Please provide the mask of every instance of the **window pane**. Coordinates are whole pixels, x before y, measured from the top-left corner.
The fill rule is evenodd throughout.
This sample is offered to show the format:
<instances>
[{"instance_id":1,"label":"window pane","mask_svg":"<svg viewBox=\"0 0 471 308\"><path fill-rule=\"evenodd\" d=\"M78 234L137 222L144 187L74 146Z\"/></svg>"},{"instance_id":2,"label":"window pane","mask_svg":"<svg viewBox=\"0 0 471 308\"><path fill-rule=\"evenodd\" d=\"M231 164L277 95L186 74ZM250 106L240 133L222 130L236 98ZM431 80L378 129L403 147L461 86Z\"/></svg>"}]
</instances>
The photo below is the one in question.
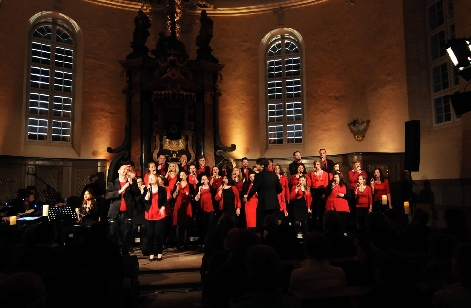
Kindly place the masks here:
<instances>
[{"instance_id":1,"label":"window pane","mask_svg":"<svg viewBox=\"0 0 471 308\"><path fill-rule=\"evenodd\" d=\"M56 41L62 43L73 45L73 42L69 34L63 29L59 27L58 27L56 31Z\"/></svg>"},{"instance_id":2,"label":"window pane","mask_svg":"<svg viewBox=\"0 0 471 308\"><path fill-rule=\"evenodd\" d=\"M429 31L431 31L442 25L443 25L444 21L443 6L443 1L441 0L439 1L428 8L428 21Z\"/></svg>"},{"instance_id":3,"label":"window pane","mask_svg":"<svg viewBox=\"0 0 471 308\"><path fill-rule=\"evenodd\" d=\"M269 144L283 144L283 136L284 132L283 129L283 125L277 125L275 126L268 126L268 136Z\"/></svg>"},{"instance_id":4,"label":"window pane","mask_svg":"<svg viewBox=\"0 0 471 308\"><path fill-rule=\"evenodd\" d=\"M51 55L51 45L39 43L37 42L32 42L31 61L35 63L46 65L50 65Z\"/></svg>"},{"instance_id":5,"label":"window pane","mask_svg":"<svg viewBox=\"0 0 471 308\"><path fill-rule=\"evenodd\" d=\"M299 49L296 43L290 40L285 40L285 54L294 54L299 53Z\"/></svg>"},{"instance_id":6,"label":"window pane","mask_svg":"<svg viewBox=\"0 0 471 308\"><path fill-rule=\"evenodd\" d=\"M432 69L433 90L433 93L435 93L443 90L448 88L449 87L448 76L448 67L447 63L444 63Z\"/></svg>"},{"instance_id":7,"label":"window pane","mask_svg":"<svg viewBox=\"0 0 471 308\"><path fill-rule=\"evenodd\" d=\"M449 100L447 96L440 96L442 97L435 98L433 102L434 102L435 120L435 124L439 124L444 122L451 121L451 111L450 104Z\"/></svg>"},{"instance_id":8,"label":"window pane","mask_svg":"<svg viewBox=\"0 0 471 308\"><path fill-rule=\"evenodd\" d=\"M43 141L47 140L47 132L48 120L44 119L33 118L29 118L28 121L28 139L31 140L43 140Z\"/></svg>"},{"instance_id":9,"label":"window pane","mask_svg":"<svg viewBox=\"0 0 471 308\"><path fill-rule=\"evenodd\" d=\"M55 71L54 74L54 90L58 91L67 92L72 92L72 73L60 71Z\"/></svg>"},{"instance_id":10,"label":"window pane","mask_svg":"<svg viewBox=\"0 0 471 308\"><path fill-rule=\"evenodd\" d=\"M301 73L301 68L300 57L294 57L292 58L288 58L285 60L286 72L286 76L299 76Z\"/></svg>"},{"instance_id":11,"label":"window pane","mask_svg":"<svg viewBox=\"0 0 471 308\"><path fill-rule=\"evenodd\" d=\"M267 88L268 92L268 99L281 99L282 97L282 81L269 81L268 84Z\"/></svg>"},{"instance_id":12,"label":"window pane","mask_svg":"<svg viewBox=\"0 0 471 308\"><path fill-rule=\"evenodd\" d=\"M286 120L289 121L301 121L302 119L301 102L288 102L290 103L286 103Z\"/></svg>"},{"instance_id":13,"label":"window pane","mask_svg":"<svg viewBox=\"0 0 471 308\"><path fill-rule=\"evenodd\" d=\"M282 65L282 60L280 59L276 60L271 60L267 61L267 69L268 73L267 77L270 78L277 78L282 77L283 70Z\"/></svg>"},{"instance_id":14,"label":"window pane","mask_svg":"<svg viewBox=\"0 0 471 308\"><path fill-rule=\"evenodd\" d=\"M453 0L447 0L448 16L449 19L453 19L454 17L454 11Z\"/></svg>"},{"instance_id":15,"label":"window pane","mask_svg":"<svg viewBox=\"0 0 471 308\"><path fill-rule=\"evenodd\" d=\"M53 120L52 123L52 141L61 141L70 142L71 125L71 121L61 121Z\"/></svg>"},{"instance_id":16,"label":"window pane","mask_svg":"<svg viewBox=\"0 0 471 308\"><path fill-rule=\"evenodd\" d=\"M59 47L56 47L55 54L55 66L58 67L70 69L74 68L73 67L73 50Z\"/></svg>"},{"instance_id":17,"label":"window pane","mask_svg":"<svg viewBox=\"0 0 471 308\"><path fill-rule=\"evenodd\" d=\"M50 70L48 69L37 67L31 67L31 71L30 86L34 88L45 89L49 89L49 74Z\"/></svg>"},{"instance_id":18,"label":"window pane","mask_svg":"<svg viewBox=\"0 0 471 308\"><path fill-rule=\"evenodd\" d=\"M45 94L35 93L30 93L29 103L29 107L28 111L30 114L41 115L47 115L49 110L49 95Z\"/></svg>"},{"instance_id":19,"label":"window pane","mask_svg":"<svg viewBox=\"0 0 471 308\"><path fill-rule=\"evenodd\" d=\"M50 25L42 25L35 30L33 34L33 37L40 38L46 40L51 40L52 36L52 26Z\"/></svg>"},{"instance_id":20,"label":"window pane","mask_svg":"<svg viewBox=\"0 0 471 308\"><path fill-rule=\"evenodd\" d=\"M289 98L301 97L301 80L299 79L292 79L290 80L286 80L286 97Z\"/></svg>"},{"instance_id":21,"label":"window pane","mask_svg":"<svg viewBox=\"0 0 471 308\"><path fill-rule=\"evenodd\" d=\"M72 98L69 97L55 96L54 97L53 112L53 116L65 117L69 118L71 117L72 103Z\"/></svg>"},{"instance_id":22,"label":"window pane","mask_svg":"<svg viewBox=\"0 0 471 308\"><path fill-rule=\"evenodd\" d=\"M283 121L283 103L276 103L272 104L268 104L268 122L279 122Z\"/></svg>"},{"instance_id":23,"label":"window pane","mask_svg":"<svg viewBox=\"0 0 471 308\"><path fill-rule=\"evenodd\" d=\"M268 50L268 56L274 56L281 55L281 41L277 41L270 46Z\"/></svg>"},{"instance_id":24,"label":"window pane","mask_svg":"<svg viewBox=\"0 0 471 308\"><path fill-rule=\"evenodd\" d=\"M287 143L302 143L302 124L289 124L291 125L287 125Z\"/></svg>"},{"instance_id":25,"label":"window pane","mask_svg":"<svg viewBox=\"0 0 471 308\"><path fill-rule=\"evenodd\" d=\"M431 59L432 61L444 56L447 55L446 50L446 45L445 32L441 31L430 37L430 47Z\"/></svg>"}]
</instances>

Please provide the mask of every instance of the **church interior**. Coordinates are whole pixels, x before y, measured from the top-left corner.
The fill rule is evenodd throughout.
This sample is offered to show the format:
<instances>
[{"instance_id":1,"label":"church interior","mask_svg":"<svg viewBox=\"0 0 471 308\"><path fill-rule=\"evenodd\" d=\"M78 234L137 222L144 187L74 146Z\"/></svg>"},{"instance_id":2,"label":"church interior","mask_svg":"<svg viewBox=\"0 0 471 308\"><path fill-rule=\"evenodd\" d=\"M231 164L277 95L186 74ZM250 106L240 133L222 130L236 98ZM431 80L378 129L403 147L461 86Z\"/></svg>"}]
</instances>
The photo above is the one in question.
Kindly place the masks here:
<instances>
[{"instance_id":1,"label":"church interior","mask_svg":"<svg viewBox=\"0 0 471 308\"><path fill-rule=\"evenodd\" d=\"M216 165L225 157L238 166L242 157L247 157L253 166L258 157L272 158L278 165L287 166L292 160L292 153L299 150L309 167L321 147L347 171L357 158L370 173L379 165L395 184L406 179L404 161L406 135L413 140L417 168L409 168L413 191L418 194L426 179L431 182L437 205L470 206L469 192L471 168L466 162L471 150L465 139L469 130L467 113L456 115L448 95L466 91L467 80L458 74L444 49L448 39L470 37L471 25L467 17L470 7L469 1L457 0L450 2L417 0L411 1L344 0L242 1L217 0L129 1L95 0L55 1L2 1L0 11L3 28L0 39L2 49L1 92L0 181L4 184L0 200L4 202L14 198L19 187L36 186L40 192L50 185L64 197L76 195L94 171L113 177L113 161L132 160L141 173L146 173L146 165L162 150L172 160L185 151L193 163L200 154L205 156L209 166ZM169 139L170 127L176 130L176 140ZM406 132L406 122L415 125Z\"/></svg>"},{"instance_id":2,"label":"church interior","mask_svg":"<svg viewBox=\"0 0 471 308\"><path fill-rule=\"evenodd\" d=\"M393 207L403 209L404 202L422 203L431 216L430 227L445 227L443 214L449 207L461 208L471 220L471 143L467 141L471 133L471 46L471 0L32 0L24 1L0 0L0 80L0 206L17 199L20 190L34 186L38 194L37 204L49 204L80 195L91 174L100 174L104 186L117 178L119 165L133 161L136 171L145 175L148 164L164 153L169 161L177 162L183 153L195 164L202 155L211 168L228 159L235 168L245 156L252 167L260 156L269 158L287 170L295 151L301 152L303 163L310 169L321 148L346 174L358 160L369 176L379 167L391 184ZM465 43L465 62L455 64L446 51L451 43L458 40ZM418 197L427 186L434 200L421 202Z\"/></svg>"}]
</instances>

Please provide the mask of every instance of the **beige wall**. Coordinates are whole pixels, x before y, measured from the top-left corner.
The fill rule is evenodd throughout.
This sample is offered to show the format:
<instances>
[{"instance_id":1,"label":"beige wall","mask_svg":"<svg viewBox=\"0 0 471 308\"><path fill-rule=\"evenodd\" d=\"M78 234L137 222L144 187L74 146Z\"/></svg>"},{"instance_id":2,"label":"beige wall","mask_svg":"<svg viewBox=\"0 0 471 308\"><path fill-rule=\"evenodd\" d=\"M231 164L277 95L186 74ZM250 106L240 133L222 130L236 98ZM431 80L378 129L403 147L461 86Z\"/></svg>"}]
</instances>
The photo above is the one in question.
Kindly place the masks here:
<instances>
[{"instance_id":1,"label":"beige wall","mask_svg":"<svg viewBox=\"0 0 471 308\"><path fill-rule=\"evenodd\" d=\"M83 53L82 71L78 65L78 75L83 71L81 91L76 92L76 103L78 107L75 122L79 129L75 135L73 147L65 145L36 145L30 142L25 142L25 124L23 119L25 104L25 93L24 89L28 36L31 29L29 19L38 12L52 10L52 2L34 0L26 2L18 1L3 1L0 10L0 27L9 31L0 31L0 45L2 57L0 75L0 99L2 106L0 117L0 153L4 155L56 158L108 159L112 156L105 152L108 146L116 147L121 144L124 134L124 96L121 91L124 86L124 81L118 61L123 59L131 50L129 43L132 39L134 12L109 8L81 1L62 2L63 9L62 13L74 20L80 28L79 40Z\"/></svg>"},{"instance_id":2,"label":"beige wall","mask_svg":"<svg viewBox=\"0 0 471 308\"><path fill-rule=\"evenodd\" d=\"M301 150L304 156L316 155L320 147L326 147L330 155L354 152L404 152L404 121L421 119L421 171L413 174L414 179L456 179L462 177L461 160L470 150L461 142L463 131L460 123L433 128L431 102L423 88L429 87L428 76L424 62L412 66L408 51L416 51L415 58L420 59L426 55L426 38L417 30L414 37L408 37L412 30L424 25L424 0L356 1L354 5L346 5L345 1L331 0L310 6L286 11L284 26L299 31L304 43L305 103L305 143L300 146L267 147L266 142L264 102L260 100L260 69L259 46L266 34L279 27L274 13L255 14L246 16L214 16L214 36L211 42L213 54L224 65L220 114L222 142L227 145L235 143L238 149L231 154L235 159L245 156L253 159L263 155L276 158L291 157L293 150ZM112 8L83 1L62 1L62 11L79 25L82 56L78 74L81 80L81 91L77 92L76 129L73 146L37 146L25 141L25 125L24 121L25 95L24 89L28 35L31 28L28 21L35 13L52 10L52 2L36 0L24 1L3 0L0 9L0 29L9 29L0 33L0 155L55 158L111 159L105 148L119 146L124 139L125 101L122 92L124 81L119 61L132 51L128 44L132 39L133 21L137 11ZM456 37L471 36L471 1L455 0ZM356 117L372 122L363 142L355 141L346 124ZM196 57L195 39L200 26L197 21L191 29L182 34L181 39L185 44L191 59ZM164 29L164 23L155 16L147 46L153 49L159 31Z\"/></svg>"},{"instance_id":3,"label":"beige wall","mask_svg":"<svg viewBox=\"0 0 471 308\"><path fill-rule=\"evenodd\" d=\"M221 102L224 107L219 115L226 128L221 132L223 143L237 143L237 150L232 154L235 158L265 155L272 157L289 157L294 150L300 149L304 155L315 155L320 147L326 147L331 154L363 151L370 152L400 152L404 150L404 122L408 120L402 5L402 1L362 1L352 7L340 1L328 1L308 7L290 10L286 13L285 26L301 33L305 47L304 70L306 99L305 106L305 134L304 145L271 147L267 149L265 139L265 123L258 124L259 116L265 122L265 110L259 107L259 81L259 68L258 47L265 34L277 28L277 21L273 13L233 17L214 17L214 37L211 43L215 55L224 64ZM356 117L372 121L365 139L361 143L355 140L346 125Z\"/></svg>"}]
</instances>

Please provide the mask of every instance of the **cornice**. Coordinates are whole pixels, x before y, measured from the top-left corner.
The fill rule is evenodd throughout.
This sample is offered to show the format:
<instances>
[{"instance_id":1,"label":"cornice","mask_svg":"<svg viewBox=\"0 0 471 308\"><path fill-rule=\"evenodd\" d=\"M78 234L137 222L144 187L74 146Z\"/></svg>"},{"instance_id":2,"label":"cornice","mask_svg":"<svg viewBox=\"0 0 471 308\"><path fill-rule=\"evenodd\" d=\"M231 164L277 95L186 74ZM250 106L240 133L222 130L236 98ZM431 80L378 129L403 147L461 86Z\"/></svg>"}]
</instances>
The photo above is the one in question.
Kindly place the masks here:
<instances>
[{"instance_id":1,"label":"cornice","mask_svg":"<svg viewBox=\"0 0 471 308\"><path fill-rule=\"evenodd\" d=\"M305 7L329 1L330 0L287 0L283 1L277 1L265 4L260 4L249 6L219 7L213 10L211 9L206 9L208 15L213 16L237 16L259 14L270 12L281 7L285 8L285 9ZM147 13L154 10L158 11L164 9L164 7L157 7L143 6L140 2L121 0L81 0L98 5L100 5L125 10L136 11L140 9ZM191 14L200 15L201 9L187 12Z\"/></svg>"}]
</instances>

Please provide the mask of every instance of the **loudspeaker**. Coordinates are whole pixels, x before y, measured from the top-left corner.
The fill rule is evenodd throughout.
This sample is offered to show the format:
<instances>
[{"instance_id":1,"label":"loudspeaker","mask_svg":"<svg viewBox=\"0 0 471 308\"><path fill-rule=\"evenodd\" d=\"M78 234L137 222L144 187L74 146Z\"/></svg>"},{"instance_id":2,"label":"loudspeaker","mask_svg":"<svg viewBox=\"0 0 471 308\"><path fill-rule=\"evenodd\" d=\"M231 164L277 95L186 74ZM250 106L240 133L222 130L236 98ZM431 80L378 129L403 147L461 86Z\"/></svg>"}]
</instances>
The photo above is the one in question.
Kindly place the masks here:
<instances>
[{"instance_id":1,"label":"loudspeaker","mask_svg":"<svg viewBox=\"0 0 471 308\"><path fill-rule=\"evenodd\" d=\"M411 171L419 171L420 159L420 120L412 120L405 122L405 154L404 169Z\"/></svg>"},{"instance_id":2,"label":"loudspeaker","mask_svg":"<svg viewBox=\"0 0 471 308\"><path fill-rule=\"evenodd\" d=\"M457 116L460 116L465 113L471 111L471 92L466 92L462 93L457 93L449 96L452 106L454 111Z\"/></svg>"}]
</instances>

